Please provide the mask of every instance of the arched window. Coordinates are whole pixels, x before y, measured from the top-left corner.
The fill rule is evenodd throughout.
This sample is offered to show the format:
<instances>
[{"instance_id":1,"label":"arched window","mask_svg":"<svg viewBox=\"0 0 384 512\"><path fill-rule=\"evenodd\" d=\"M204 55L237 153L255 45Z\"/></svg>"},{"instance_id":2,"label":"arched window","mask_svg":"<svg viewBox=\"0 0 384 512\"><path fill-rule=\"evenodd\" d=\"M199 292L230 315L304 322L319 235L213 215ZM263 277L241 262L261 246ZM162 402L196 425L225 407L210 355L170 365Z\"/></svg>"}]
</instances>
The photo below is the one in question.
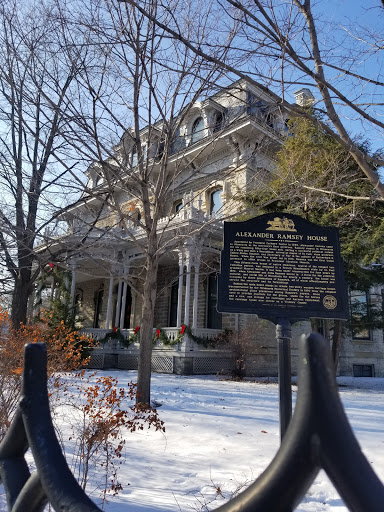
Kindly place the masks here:
<instances>
[{"instance_id":1,"label":"arched window","mask_svg":"<svg viewBox=\"0 0 384 512\"><path fill-rule=\"evenodd\" d=\"M202 117L198 117L193 123L191 133L191 144L192 144L198 141L203 138L204 132L203 133L204 127L204 122Z\"/></svg>"},{"instance_id":2,"label":"arched window","mask_svg":"<svg viewBox=\"0 0 384 512\"><path fill-rule=\"evenodd\" d=\"M175 214L179 212L182 208L183 206L183 202L180 198L180 200L177 200L174 204L173 210Z\"/></svg>"},{"instance_id":3,"label":"arched window","mask_svg":"<svg viewBox=\"0 0 384 512\"><path fill-rule=\"evenodd\" d=\"M210 214L212 215L217 213L221 208L223 203L222 202L222 188L219 188L211 192L210 197Z\"/></svg>"}]
</instances>

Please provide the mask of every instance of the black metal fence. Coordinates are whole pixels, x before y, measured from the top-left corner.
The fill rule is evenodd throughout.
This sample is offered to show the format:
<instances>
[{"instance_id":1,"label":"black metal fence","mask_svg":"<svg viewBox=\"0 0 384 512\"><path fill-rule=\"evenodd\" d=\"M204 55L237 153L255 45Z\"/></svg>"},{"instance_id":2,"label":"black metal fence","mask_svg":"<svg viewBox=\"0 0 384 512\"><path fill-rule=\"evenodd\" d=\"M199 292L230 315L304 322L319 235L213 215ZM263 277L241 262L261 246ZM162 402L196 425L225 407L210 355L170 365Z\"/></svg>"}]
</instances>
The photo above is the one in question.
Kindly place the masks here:
<instances>
[{"instance_id":1,"label":"black metal fence","mask_svg":"<svg viewBox=\"0 0 384 512\"><path fill-rule=\"evenodd\" d=\"M279 450L269 466L256 481L237 497L217 509L222 512L291 512L300 502L321 468L325 470L349 509L354 512L378 512L384 509L384 487L363 455L345 415L338 393L328 344L323 337L317 334L312 334L300 341L298 390L295 411ZM0 477L6 492L8 510L14 512L41 512L47 503L51 504L56 512L92 512L100 510L86 495L76 481L68 467L55 434L50 414L47 390L46 365L46 350L44 344L26 345L23 384L19 405L13 421L0 447ZM24 457L29 446L36 464L36 470L31 475ZM135 510L133 505L126 510Z\"/></svg>"}]
</instances>

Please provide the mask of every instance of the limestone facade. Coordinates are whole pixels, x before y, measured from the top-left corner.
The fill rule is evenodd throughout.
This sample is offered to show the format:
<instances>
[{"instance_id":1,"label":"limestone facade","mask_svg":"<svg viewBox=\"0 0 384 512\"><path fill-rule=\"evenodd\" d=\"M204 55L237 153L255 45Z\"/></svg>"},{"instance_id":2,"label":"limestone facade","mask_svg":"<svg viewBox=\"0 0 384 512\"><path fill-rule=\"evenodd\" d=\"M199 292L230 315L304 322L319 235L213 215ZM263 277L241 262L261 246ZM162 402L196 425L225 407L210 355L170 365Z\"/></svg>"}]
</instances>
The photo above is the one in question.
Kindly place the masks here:
<instances>
[{"instance_id":1,"label":"limestone facade","mask_svg":"<svg viewBox=\"0 0 384 512\"><path fill-rule=\"evenodd\" d=\"M162 328L170 339L176 338L183 324L189 326L195 335L207 340L215 338L220 331L228 329L231 334L227 345L204 347L185 336L181 342L173 346L156 343L153 353L153 367L155 371L172 371L178 373L229 373L236 365L236 360L244 360L245 373L249 376L277 376L277 351L274 325L253 315L218 313L215 307L216 283L222 244L223 221L232 219L244 207L240 196L265 188L275 170L273 154L280 147L285 125L284 115L270 97L253 85L240 80L234 86L191 108L183 123L171 161L182 169L163 205L158 230L166 237L179 236L179 244L171 244L161 258L158 276L154 329ZM126 188L116 187L114 192L120 208L119 215L103 200L103 177L95 163L88 172L89 182L87 186L96 192L95 197L81 201L64 215L69 227L68 236L78 241L83 236L84 250L69 255L69 263L72 269L72 304L78 312L78 327L100 339L116 326L128 338L141 322L143 276L145 272L139 247L143 237L140 202ZM369 332L369 340L354 339L346 332L340 354L339 371L343 375L367 374L384 377L383 337L381 329ZM135 343L126 350L112 342L94 351L92 361L94 367L116 366L130 369L137 365L138 347ZM301 335L310 332L310 322L301 322L294 325L292 331L292 369L295 374L297 358L297 342ZM147 144L146 158L155 163L159 144L152 143L144 129L142 142ZM115 150L129 152L132 166L136 165L134 148L123 144ZM90 225L97 229L87 233ZM121 214L126 215L122 225Z\"/></svg>"}]
</instances>

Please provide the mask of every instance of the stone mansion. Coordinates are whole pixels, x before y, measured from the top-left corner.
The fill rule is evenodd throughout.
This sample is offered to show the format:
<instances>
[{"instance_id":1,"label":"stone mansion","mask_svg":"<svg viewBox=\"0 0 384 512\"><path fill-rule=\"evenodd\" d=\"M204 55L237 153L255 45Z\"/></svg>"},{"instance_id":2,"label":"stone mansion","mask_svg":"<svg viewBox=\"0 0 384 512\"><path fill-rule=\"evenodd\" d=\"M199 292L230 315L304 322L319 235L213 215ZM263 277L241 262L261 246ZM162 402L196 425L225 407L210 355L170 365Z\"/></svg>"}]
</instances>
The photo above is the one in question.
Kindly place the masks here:
<instances>
[{"instance_id":1,"label":"stone mansion","mask_svg":"<svg viewBox=\"0 0 384 512\"><path fill-rule=\"evenodd\" d=\"M162 208L158 229L168 248L160 257L155 314L152 365L154 371L187 374L230 373L240 361L247 376L277 376L277 350L274 325L253 315L219 313L216 308L217 296L217 282L223 238L223 222L243 210L242 196L267 186L270 174L275 172L274 154L281 147L283 135L287 128L284 113L265 91L253 84L240 80L210 97L189 107L168 154L169 167L181 169ZM81 239L83 246L81 251L68 251L67 264L73 273L69 284L71 305L76 312L77 324L82 331L104 342L92 351L90 368L137 369L139 334L142 306L142 255L139 245L145 240L140 200L126 188L116 186L112 192L125 216L125 225L106 201L106 177L95 163L89 168L87 189L93 192L84 196L62 215L68 226L67 239L75 246ZM384 351L382 330L353 332L344 338L339 358L339 373L345 375L384 377ZM156 140L156 131L143 128L141 134L142 153L156 172L157 161L161 158L161 140ZM310 332L310 322L299 322L292 327L292 368L295 373L296 343L301 334ZM132 169L138 164L135 146L124 143L124 138L114 150L118 154L124 151ZM354 293L353 300L364 306L367 300L381 304L381 289L374 289L370 295ZM311 93L305 88L295 93L297 103L303 104ZM232 340L227 343L216 343L224 331ZM122 337L130 343L122 344Z\"/></svg>"}]
</instances>

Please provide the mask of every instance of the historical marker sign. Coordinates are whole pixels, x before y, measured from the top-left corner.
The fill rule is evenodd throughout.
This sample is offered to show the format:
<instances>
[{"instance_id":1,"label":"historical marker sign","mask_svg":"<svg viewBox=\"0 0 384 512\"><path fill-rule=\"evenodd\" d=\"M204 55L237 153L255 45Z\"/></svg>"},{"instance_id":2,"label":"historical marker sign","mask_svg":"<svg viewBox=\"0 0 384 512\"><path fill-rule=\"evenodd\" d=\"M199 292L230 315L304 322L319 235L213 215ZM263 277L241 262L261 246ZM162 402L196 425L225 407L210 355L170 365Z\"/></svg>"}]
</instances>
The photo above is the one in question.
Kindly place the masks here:
<instances>
[{"instance_id":1,"label":"historical marker sign","mask_svg":"<svg viewBox=\"0 0 384 512\"><path fill-rule=\"evenodd\" d=\"M274 320L280 317L292 319L306 319L310 317L348 319L347 294L339 246L338 229L319 226L294 215L282 213L273 213L259 216L244 222L224 222L224 247L221 258L221 274L219 278L218 301L218 310L222 312L232 312L256 314L263 318Z\"/></svg>"}]
</instances>

